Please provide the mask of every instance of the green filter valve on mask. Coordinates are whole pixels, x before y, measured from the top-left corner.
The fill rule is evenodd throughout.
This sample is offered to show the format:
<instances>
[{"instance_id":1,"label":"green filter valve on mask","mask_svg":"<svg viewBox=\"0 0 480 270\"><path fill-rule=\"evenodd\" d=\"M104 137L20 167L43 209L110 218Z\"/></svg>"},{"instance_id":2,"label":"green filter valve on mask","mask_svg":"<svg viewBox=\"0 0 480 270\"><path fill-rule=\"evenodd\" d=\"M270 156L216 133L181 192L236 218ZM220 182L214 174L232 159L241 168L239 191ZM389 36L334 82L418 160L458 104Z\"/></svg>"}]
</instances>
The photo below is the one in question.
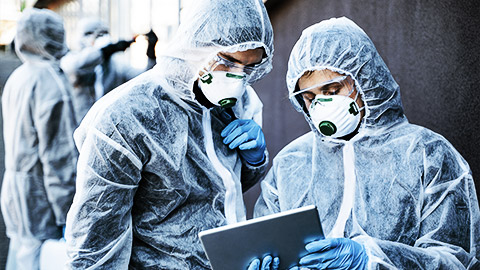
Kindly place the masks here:
<instances>
[{"instance_id":1,"label":"green filter valve on mask","mask_svg":"<svg viewBox=\"0 0 480 270\"><path fill-rule=\"evenodd\" d=\"M211 103L217 106L221 106L223 108L230 108L236 105L244 93L247 86L244 73L236 73L224 71L206 71L200 78L198 85L205 96Z\"/></svg>"},{"instance_id":2,"label":"green filter valve on mask","mask_svg":"<svg viewBox=\"0 0 480 270\"><path fill-rule=\"evenodd\" d=\"M235 106L235 105L237 101L237 99L235 98L225 98L227 99L223 99L219 101L219 105L224 108L230 108L234 106Z\"/></svg>"},{"instance_id":3,"label":"green filter valve on mask","mask_svg":"<svg viewBox=\"0 0 480 270\"><path fill-rule=\"evenodd\" d=\"M336 126L331 122L329 121L321 121L323 122L319 123L319 131L323 134L327 136L330 136L334 134L337 130Z\"/></svg>"}]
</instances>

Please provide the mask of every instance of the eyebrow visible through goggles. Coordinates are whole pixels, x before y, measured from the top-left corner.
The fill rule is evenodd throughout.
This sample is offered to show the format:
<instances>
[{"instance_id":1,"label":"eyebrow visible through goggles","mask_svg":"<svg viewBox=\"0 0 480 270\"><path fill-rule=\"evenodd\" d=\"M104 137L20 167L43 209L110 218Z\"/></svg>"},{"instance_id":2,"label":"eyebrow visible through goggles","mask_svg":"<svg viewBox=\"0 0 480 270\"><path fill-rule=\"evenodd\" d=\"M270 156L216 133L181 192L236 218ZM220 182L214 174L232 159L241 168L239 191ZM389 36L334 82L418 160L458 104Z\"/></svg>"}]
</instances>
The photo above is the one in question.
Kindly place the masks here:
<instances>
[{"instance_id":1,"label":"eyebrow visible through goggles","mask_svg":"<svg viewBox=\"0 0 480 270\"><path fill-rule=\"evenodd\" d=\"M344 76L342 76L336 77L330 80L317 84L307 88L301 89L299 91L291 93L289 97L291 97L290 98L295 96L309 91L313 89L328 85L334 83L339 83L345 80L348 76L346 75Z\"/></svg>"}]
</instances>

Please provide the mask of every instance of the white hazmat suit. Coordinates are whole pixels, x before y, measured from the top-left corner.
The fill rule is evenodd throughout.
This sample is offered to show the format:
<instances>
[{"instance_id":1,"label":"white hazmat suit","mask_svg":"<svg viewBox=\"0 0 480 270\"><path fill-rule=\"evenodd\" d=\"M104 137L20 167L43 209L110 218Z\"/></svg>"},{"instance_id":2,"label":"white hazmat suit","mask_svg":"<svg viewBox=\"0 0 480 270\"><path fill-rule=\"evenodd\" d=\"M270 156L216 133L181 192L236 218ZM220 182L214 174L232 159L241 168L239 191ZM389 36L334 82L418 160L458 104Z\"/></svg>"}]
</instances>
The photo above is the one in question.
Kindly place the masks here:
<instances>
[{"instance_id":1,"label":"white hazmat suit","mask_svg":"<svg viewBox=\"0 0 480 270\"><path fill-rule=\"evenodd\" d=\"M259 79L270 71L273 51L273 31L263 3L259 0L238 1L234 0L194 1L186 11L186 15L165 55L159 58L156 67L114 90L98 101L88 113L74 136L80 152L76 194L67 219L66 239L71 259L69 267L73 269L195 269L210 269L197 234L201 231L245 219L245 209L241 193L256 183L266 170L267 162L257 166L251 166L241 159L237 151L222 143L221 132L231 120L220 106L210 110L204 107L194 98L193 87L199 73L218 52L235 52L258 48L264 48L266 61L250 78L251 82ZM233 108L236 118L260 121L262 105L252 88L248 86L241 100Z\"/></svg>"},{"instance_id":2,"label":"white hazmat suit","mask_svg":"<svg viewBox=\"0 0 480 270\"><path fill-rule=\"evenodd\" d=\"M24 63L13 72L7 81L2 98L4 142L5 146L5 172L3 180L1 199L1 207L8 235L11 240L11 252L17 252L17 269L38 269L38 258L41 244L44 240L61 238L67 212L73 199L75 183L76 165L78 153L73 140L73 133L76 125L70 87L67 79L59 67L59 60L67 51L62 19L52 11L46 10L31 9L25 11L18 23L15 44L17 53Z\"/></svg>"},{"instance_id":3,"label":"white hazmat suit","mask_svg":"<svg viewBox=\"0 0 480 270\"><path fill-rule=\"evenodd\" d=\"M365 104L366 113L361 123L358 134L348 141L326 137L320 134L314 126L309 116L304 114L313 131L291 142L274 158L273 165L262 185L262 193L255 207L255 217L312 204L317 205L323 229L328 237L344 237L352 239L364 245L368 255L370 269L478 269L480 254L480 213L473 180L468 164L445 138L425 128L408 123L403 111L399 88L370 39L354 22L344 18L323 21L304 30L290 56L287 77L289 94L295 91L299 79L306 71L327 69L342 74L352 76ZM297 110L305 113L296 98L292 97L291 101Z\"/></svg>"}]
</instances>

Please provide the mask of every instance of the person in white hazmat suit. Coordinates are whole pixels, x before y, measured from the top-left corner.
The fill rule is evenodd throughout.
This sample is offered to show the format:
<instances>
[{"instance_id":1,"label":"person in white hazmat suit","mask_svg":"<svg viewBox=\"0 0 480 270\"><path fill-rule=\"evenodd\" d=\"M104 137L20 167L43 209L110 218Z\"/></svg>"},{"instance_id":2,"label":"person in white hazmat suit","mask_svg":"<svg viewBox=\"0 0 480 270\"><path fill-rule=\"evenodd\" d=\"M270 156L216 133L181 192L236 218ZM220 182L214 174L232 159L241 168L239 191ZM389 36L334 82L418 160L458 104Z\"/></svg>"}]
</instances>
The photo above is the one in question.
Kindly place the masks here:
<instances>
[{"instance_id":1,"label":"person in white hazmat suit","mask_svg":"<svg viewBox=\"0 0 480 270\"><path fill-rule=\"evenodd\" d=\"M445 138L425 128L409 123L403 111L399 87L368 36L352 21L344 17L326 20L305 29L294 47L289 60L287 79L288 89L293 106L304 115L313 130L288 144L274 159L272 167L261 185L262 191L255 207L255 217L313 204L317 206L322 226L327 238L306 244L307 255L299 259L298 267L312 269L480 269L480 210L469 165ZM270 255L263 260L263 269L277 269ZM251 264L251 269L258 269L260 264L258 259Z\"/></svg>"},{"instance_id":2,"label":"person in white hazmat suit","mask_svg":"<svg viewBox=\"0 0 480 270\"><path fill-rule=\"evenodd\" d=\"M273 52L273 30L262 0L202 0L193 2L185 10L185 17L165 54L159 58L155 67L107 94L94 104L75 133L75 140L80 153L78 165L77 192L67 217L66 238L70 269L210 269L209 263L198 238L199 231L246 220L242 193L259 181L266 171L268 156L261 124L262 104L250 84L260 79L270 71Z\"/></svg>"},{"instance_id":3,"label":"person in white hazmat suit","mask_svg":"<svg viewBox=\"0 0 480 270\"><path fill-rule=\"evenodd\" d=\"M154 66L156 61L155 54L155 46L158 39L154 32L150 31L147 35L148 39L148 46L147 50L148 64L145 69L134 68L129 64L122 60L118 53L126 50L136 40L120 40L114 43L109 34L109 30L106 24L99 19L87 17L80 20L76 32L76 46L61 59L61 66L67 75L73 87L74 104L78 123L80 123L87 112L98 99L120 85L128 81Z\"/></svg>"},{"instance_id":4,"label":"person in white hazmat suit","mask_svg":"<svg viewBox=\"0 0 480 270\"><path fill-rule=\"evenodd\" d=\"M72 137L77 124L75 119L70 86L66 77L59 66L59 59L67 52L63 22L60 16L49 10L29 9L24 11L18 23L15 39L16 52L24 63L14 71L7 80L2 98L3 126L5 150L5 170L1 193L1 208L10 242L7 269L38 269L41 245L46 239L61 239L67 212L72 202L75 188L76 165L78 154Z\"/></svg>"}]
</instances>

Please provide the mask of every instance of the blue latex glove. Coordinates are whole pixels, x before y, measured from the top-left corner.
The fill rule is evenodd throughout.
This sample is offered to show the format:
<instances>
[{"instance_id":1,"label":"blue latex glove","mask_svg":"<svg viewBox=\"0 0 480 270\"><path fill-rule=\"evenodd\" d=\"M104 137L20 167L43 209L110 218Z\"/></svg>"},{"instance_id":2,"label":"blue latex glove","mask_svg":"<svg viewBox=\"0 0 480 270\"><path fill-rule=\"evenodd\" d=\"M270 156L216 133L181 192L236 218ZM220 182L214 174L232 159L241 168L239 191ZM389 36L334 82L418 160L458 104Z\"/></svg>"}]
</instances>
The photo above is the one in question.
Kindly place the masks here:
<instances>
[{"instance_id":1,"label":"blue latex glove","mask_svg":"<svg viewBox=\"0 0 480 270\"><path fill-rule=\"evenodd\" d=\"M268 255L264 257L261 263L260 262L260 260L258 259L254 259L250 264L248 267L248 270L278 270L280 262L278 257L273 258L269 255ZM260 268L260 263L261 265L261 267Z\"/></svg>"},{"instance_id":2,"label":"blue latex glove","mask_svg":"<svg viewBox=\"0 0 480 270\"><path fill-rule=\"evenodd\" d=\"M299 266L314 269L350 269L361 270L366 269L367 265L368 259L365 249L362 245L352 240L345 238L330 238L316 241L307 244L305 248L310 253L300 259ZM297 269L299 268L292 268L289 270Z\"/></svg>"},{"instance_id":3,"label":"blue latex glove","mask_svg":"<svg viewBox=\"0 0 480 270\"><path fill-rule=\"evenodd\" d=\"M238 147L239 153L245 161L253 165L261 164L265 159L265 154L266 144L263 132L260 126L252 120L246 120L238 119L233 121L221 132L221 136L224 137L223 143L228 145L230 149L234 149Z\"/></svg>"}]
</instances>

